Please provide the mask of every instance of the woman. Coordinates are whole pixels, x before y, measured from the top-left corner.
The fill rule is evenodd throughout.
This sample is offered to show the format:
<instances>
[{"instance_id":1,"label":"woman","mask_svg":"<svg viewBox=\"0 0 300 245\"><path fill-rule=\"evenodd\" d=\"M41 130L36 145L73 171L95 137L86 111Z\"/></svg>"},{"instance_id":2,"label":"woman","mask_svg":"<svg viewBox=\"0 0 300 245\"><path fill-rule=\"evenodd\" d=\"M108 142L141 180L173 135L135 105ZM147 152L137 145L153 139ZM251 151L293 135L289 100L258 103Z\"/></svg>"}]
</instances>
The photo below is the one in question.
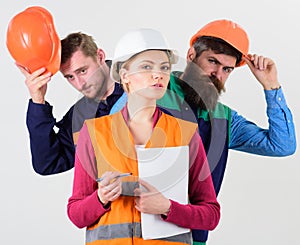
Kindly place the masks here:
<instances>
[{"instance_id":1,"label":"woman","mask_svg":"<svg viewBox=\"0 0 300 245\"><path fill-rule=\"evenodd\" d=\"M198 133L196 124L177 119L162 112L156 106L156 100L164 96L170 77L171 67L176 61L176 57L173 51L169 49L162 35L157 31L150 29L140 29L126 33L117 44L111 72L114 79L121 83L128 95L128 101L125 107L116 114L86 121L80 133L76 150L73 192L68 203L68 215L71 221L80 228L87 227L86 242L90 244L191 244L190 232L167 238L144 240L141 233L141 213L160 215L161 219L185 228L211 230L215 228L220 218L220 207L216 199L204 149ZM182 204L167 198L150 184L138 178L138 167L136 153L136 147L154 148L159 147L176 147L179 146L189 146L189 178L188 188L189 204ZM119 178L120 173L133 173L130 177ZM98 183L94 180L100 177L102 181ZM144 188L135 186L137 182Z\"/></svg>"}]
</instances>

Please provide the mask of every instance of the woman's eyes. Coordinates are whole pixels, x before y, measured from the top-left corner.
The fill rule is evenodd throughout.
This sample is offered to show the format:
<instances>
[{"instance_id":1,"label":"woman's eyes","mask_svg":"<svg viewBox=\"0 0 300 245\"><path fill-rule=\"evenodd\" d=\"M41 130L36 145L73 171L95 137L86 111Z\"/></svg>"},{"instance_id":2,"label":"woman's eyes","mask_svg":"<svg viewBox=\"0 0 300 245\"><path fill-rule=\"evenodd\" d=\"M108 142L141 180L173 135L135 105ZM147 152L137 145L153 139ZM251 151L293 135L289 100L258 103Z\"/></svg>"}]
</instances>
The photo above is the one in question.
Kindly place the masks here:
<instances>
[{"instance_id":1,"label":"woman's eyes","mask_svg":"<svg viewBox=\"0 0 300 245\"><path fill-rule=\"evenodd\" d=\"M149 65L143 65L141 68L145 70L151 70L153 68Z\"/></svg>"},{"instance_id":2,"label":"woman's eyes","mask_svg":"<svg viewBox=\"0 0 300 245\"><path fill-rule=\"evenodd\" d=\"M169 71L171 69L170 66L166 65L165 65L161 67L161 70L165 71Z\"/></svg>"},{"instance_id":3,"label":"woman's eyes","mask_svg":"<svg viewBox=\"0 0 300 245\"><path fill-rule=\"evenodd\" d=\"M143 70L152 71L150 70L155 70L156 68L154 66L148 65L144 65L141 67ZM166 65L164 65L160 67L159 70L164 71L168 71L170 70L170 66Z\"/></svg>"}]
</instances>

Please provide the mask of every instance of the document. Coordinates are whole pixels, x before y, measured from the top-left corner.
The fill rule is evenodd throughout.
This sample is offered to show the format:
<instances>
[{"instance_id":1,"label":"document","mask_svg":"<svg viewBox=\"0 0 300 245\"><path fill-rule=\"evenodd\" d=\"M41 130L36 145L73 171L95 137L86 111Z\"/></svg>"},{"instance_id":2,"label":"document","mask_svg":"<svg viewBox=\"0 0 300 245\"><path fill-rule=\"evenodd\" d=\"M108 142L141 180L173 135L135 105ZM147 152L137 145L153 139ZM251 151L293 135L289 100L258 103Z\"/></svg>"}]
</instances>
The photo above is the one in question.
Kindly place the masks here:
<instances>
[{"instance_id":1,"label":"document","mask_svg":"<svg viewBox=\"0 0 300 245\"><path fill-rule=\"evenodd\" d=\"M137 150L138 163L139 177L145 181L152 185L166 197L183 204L188 204L188 186L189 164L189 150L188 146L181 146L179 147L153 148L144 148L138 147ZM190 229L180 227L174 224L162 220L161 216L157 215L141 213L141 219L142 235L143 239L154 239L168 237L190 232Z\"/></svg>"}]
</instances>

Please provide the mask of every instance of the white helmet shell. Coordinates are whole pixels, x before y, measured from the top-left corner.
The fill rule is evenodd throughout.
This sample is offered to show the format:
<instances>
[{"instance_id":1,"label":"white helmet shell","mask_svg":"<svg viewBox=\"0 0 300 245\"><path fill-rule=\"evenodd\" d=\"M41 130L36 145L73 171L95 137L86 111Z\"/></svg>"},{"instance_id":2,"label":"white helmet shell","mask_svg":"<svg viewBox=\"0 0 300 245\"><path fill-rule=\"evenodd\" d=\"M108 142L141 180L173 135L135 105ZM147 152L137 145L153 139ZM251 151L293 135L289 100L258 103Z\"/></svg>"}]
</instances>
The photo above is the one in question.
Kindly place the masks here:
<instances>
[{"instance_id":1,"label":"white helmet shell","mask_svg":"<svg viewBox=\"0 0 300 245\"><path fill-rule=\"evenodd\" d=\"M118 42L115 48L114 57L112 61L111 71L111 75L114 80L119 81L120 77L119 78L117 63L120 62L125 62L133 56L141 52L148 50L166 50L170 51L170 60L171 64L176 64L178 57L177 59L176 51L171 49L170 48L166 40L162 34L158 31L153 29L143 28L142 29L138 29L130 31L125 34L121 38Z\"/></svg>"}]
</instances>

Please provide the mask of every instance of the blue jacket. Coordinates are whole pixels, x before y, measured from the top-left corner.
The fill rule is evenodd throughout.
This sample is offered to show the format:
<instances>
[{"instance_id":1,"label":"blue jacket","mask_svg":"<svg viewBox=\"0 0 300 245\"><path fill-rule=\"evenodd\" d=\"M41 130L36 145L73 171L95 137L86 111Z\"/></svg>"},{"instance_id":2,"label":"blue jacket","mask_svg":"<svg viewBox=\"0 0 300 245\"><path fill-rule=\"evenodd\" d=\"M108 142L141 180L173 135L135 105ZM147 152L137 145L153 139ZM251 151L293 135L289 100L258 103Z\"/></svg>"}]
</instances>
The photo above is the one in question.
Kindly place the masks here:
<instances>
[{"instance_id":1,"label":"blue jacket","mask_svg":"<svg viewBox=\"0 0 300 245\"><path fill-rule=\"evenodd\" d=\"M114 104L120 97L123 93L123 90L120 85L116 82L114 92L104 101L98 103L83 96L75 105L73 105L61 120L57 123L52 113L52 107L49 103L43 104L35 104L30 99L28 107L26 122L30 138L30 146L32 158L32 164L35 171L36 172L42 175L48 175L60 173L69 170L74 167L75 151L75 147L77 135L83 124L84 120L109 114L111 109ZM58 130L57 133L54 129L55 126Z\"/></svg>"}]
</instances>

